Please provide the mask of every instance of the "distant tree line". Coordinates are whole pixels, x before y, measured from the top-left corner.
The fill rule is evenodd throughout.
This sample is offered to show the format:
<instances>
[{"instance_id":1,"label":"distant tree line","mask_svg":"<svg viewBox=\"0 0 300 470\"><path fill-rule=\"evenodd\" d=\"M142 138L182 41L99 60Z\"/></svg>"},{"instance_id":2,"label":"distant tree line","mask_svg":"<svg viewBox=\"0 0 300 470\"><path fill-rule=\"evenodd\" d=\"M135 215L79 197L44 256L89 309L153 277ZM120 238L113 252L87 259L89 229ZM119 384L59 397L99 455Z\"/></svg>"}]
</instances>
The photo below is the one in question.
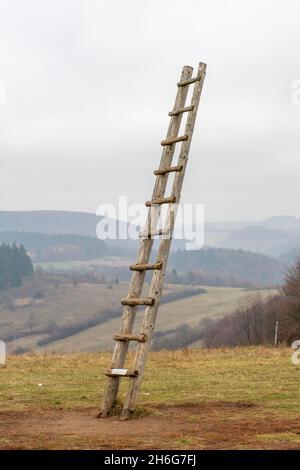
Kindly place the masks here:
<instances>
[{"instance_id":1,"label":"distant tree line","mask_svg":"<svg viewBox=\"0 0 300 470\"><path fill-rule=\"evenodd\" d=\"M179 325L174 328L169 329L155 332L151 346L152 351L156 351L165 349L170 350L182 349L186 348L194 342L203 339L207 330L211 327L212 322L209 318L205 317L197 324L186 324L184 323Z\"/></svg>"},{"instance_id":2,"label":"distant tree line","mask_svg":"<svg viewBox=\"0 0 300 470\"><path fill-rule=\"evenodd\" d=\"M203 318L197 325L181 324L174 328L155 332L152 344L152 350L186 348L194 342L200 340L203 347L211 348L259 345L274 345L276 323L278 320L278 344L289 345L295 340L300 338L300 260L287 271L285 282L277 295L270 296L265 300L258 294L244 299L234 312L218 320L211 319L207 317Z\"/></svg>"},{"instance_id":3,"label":"distant tree line","mask_svg":"<svg viewBox=\"0 0 300 470\"><path fill-rule=\"evenodd\" d=\"M254 299L249 299L236 309L232 314L212 323L205 333L204 338L204 345L209 348L222 347L228 347L270 344L274 344L275 327L277 320L279 325L278 334L278 342L282 344L289 345L295 340L300 338L300 259L295 265L288 270L285 282L278 295L270 297L266 300L262 300L260 296Z\"/></svg>"},{"instance_id":4,"label":"distant tree line","mask_svg":"<svg viewBox=\"0 0 300 470\"><path fill-rule=\"evenodd\" d=\"M11 245L5 244L0 245L0 289L2 290L7 289L13 287L19 287L22 283L22 279L27 276L33 274L33 266L30 257L28 256L24 247L22 244L19 247L15 244Z\"/></svg>"},{"instance_id":5,"label":"distant tree line","mask_svg":"<svg viewBox=\"0 0 300 470\"><path fill-rule=\"evenodd\" d=\"M179 250L171 254L170 261L171 266L178 274L179 278L189 278L191 284L205 284L237 287L235 286L254 287L268 287L281 285L284 279L285 267L278 261L265 255L239 249L208 248L206 247L200 250L183 251ZM177 278L173 276L173 283Z\"/></svg>"},{"instance_id":6,"label":"distant tree line","mask_svg":"<svg viewBox=\"0 0 300 470\"><path fill-rule=\"evenodd\" d=\"M0 243L10 243L14 242L18 244L24 244L31 255L34 262L55 262L60 261L89 260L110 255L111 253L105 242L95 237L87 236L83 236L72 234L51 234L24 232L6 231L0 232Z\"/></svg>"},{"instance_id":7,"label":"distant tree line","mask_svg":"<svg viewBox=\"0 0 300 470\"><path fill-rule=\"evenodd\" d=\"M234 276L233 274L226 274L218 275L216 272L215 274L202 270L193 269L186 272L182 272L178 273L176 269L171 270L166 273L166 281L172 284L187 285L202 285L206 286L227 287L235 287L254 288L254 283L249 281L247 278L242 278L238 276Z\"/></svg>"}]
</instances>

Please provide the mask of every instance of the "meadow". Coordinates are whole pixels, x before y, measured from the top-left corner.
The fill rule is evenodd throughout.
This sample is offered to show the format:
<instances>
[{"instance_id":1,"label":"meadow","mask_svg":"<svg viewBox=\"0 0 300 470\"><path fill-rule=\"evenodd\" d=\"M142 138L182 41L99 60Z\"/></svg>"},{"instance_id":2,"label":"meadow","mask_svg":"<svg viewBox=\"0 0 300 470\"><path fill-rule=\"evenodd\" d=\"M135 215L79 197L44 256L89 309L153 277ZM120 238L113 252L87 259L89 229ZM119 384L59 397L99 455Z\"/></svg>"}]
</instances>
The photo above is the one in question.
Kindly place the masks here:
<instances>
[{"instance_id":1,"label":"meadow","mask_svg":"<svg viewBox=\"0 0 300 470\"><path fill-rule=\"evenodd\" d=\"M88 352L109 350L113 347L112 336L119 328L121 309L120 300L127 296L128 286L127 282L109 283L78 282L75 287L72 280L57 276L44 275L33 280L27 280L21 288L13 290L9 302L4 292L0 306L0 317L1 339L7 339L8 351L11 352L28 350L53 352ZM258 290L254 289L166 284L164 291L165 295L182 293L203 288L206 292L164 303L160 307L155 331L167 331L170 327L175 328L183 324L197 325L202 318L218 318L232 312L241 301L246 297L259 294L264 298L275 291L270 289ZM48 337L49 331L61 328L71 328L82 323L83 327L65 337L40 345L39 343ZM141 323L143 310L139 309L137 316L136 326L137 332ZM93 326L83 324L97 318L100 323ZM106 312L114 312L111 316Z\"/></svg>"},{"instance_id":2,"label":"meadow","mask_svg":"<svg viewBox=\"0 0 300 470\"><path fill-rule=\"evenodd\" d=\"M110 353L36 354L9 357L6 368L0 368L0 449L39 449L196 449L300 449L299 366L291 364L291 349L285 348L248 347L234 349L166 351L151 353L149 359L135 417L130 421L120 422L116 416L100 420L97 415L106 380L102 372L110 363ZM126 379L122 380L121 401L126 390Z\"/></svg>"}]
</instances>

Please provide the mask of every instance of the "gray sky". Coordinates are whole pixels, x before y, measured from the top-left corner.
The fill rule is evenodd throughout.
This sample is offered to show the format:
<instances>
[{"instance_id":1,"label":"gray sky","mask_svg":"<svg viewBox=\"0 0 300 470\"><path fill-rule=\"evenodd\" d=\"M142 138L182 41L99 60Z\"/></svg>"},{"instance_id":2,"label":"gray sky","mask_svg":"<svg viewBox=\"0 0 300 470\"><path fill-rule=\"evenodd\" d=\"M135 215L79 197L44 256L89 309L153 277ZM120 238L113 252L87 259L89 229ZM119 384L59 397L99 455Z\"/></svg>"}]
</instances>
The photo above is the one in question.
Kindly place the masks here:
<instances>
[{"instance_id":1,"label":"gray sky","mask_svg":"<svg viewBox=\"0 0 300 470\"><path fill-rule=\"evenodd\" d=\"M292 85L300 76L300 4L298 0L233 0L77 0L0 0L0 80L6 84L6 104L0 104L0 210L56 209L95 211L99 203L116 202L118 195L128 195L130 202L139 203L149 199L154 181L153 171L158 165L161 152L160 142L165 136L169 118L167 114L173 106L177 81L183 65L197 66L198 61L208 62L208 70L193 141L183 195L183 202L205 203L208 220L241 219L256 219L282 214L300 215L300 137L299 132L300 106L292 103Z\"/></svg>"}]
</instances>

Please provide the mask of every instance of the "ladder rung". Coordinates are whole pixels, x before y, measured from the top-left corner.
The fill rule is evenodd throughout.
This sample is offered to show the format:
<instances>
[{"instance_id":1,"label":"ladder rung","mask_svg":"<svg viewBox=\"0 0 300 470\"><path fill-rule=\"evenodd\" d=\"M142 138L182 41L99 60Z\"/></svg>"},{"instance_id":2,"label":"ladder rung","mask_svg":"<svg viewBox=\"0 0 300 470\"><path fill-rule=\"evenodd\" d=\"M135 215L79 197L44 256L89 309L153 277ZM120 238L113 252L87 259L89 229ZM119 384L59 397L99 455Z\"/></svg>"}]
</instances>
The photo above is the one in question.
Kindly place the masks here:
<instances>
[{"instance_id":1,"label":"ladder rung","mask_svg":"<svg viewBox=\"0 0 300 470\"><path fill-rule=\"evenodd\" d=\"M158 236L165 235L169 234L169 229L158 229L149 232L145 231L140 233L139 236L139 238L151 238L155 236Z\"/></svg>"},{"instance_id":2,"label":"ladder rung","mask_svg":"<svg viewBox=\"0 0 300 470\"><path fill-rule=\"evenodd\" d=\"M170 116L175 116L186 112L193 111L194 109L194 105L193 105L185 107L176 109L175 109L167 114Z\"/></svg>"},{"instance_id":3,"label":"ladder rung","mask_svg":"<svg viewBox=\"0 0 300 470\"><path fill-rule=\"evenodd\" d=\"M168 167L161 169L155 170L154 173L156 175L163 175L167 173L174 172L178 172L182 170L183 169L183 165L177 165L179 166Z\"/></svg>"},{"instance_id":4,"label":"ladder rung","mask_svg":"<svg viewBox=\"0 0 300 470\"><path fill-rule=\"evenodd\" d=\"M155 299L153 298L125 298L127 299L122 299L121 302L122 305L134 306L141 305L150 305L150 306L154 305Z\"/></svg>"},{"instance_id":5,"label":"ladder rung","mask_svg":"<svg viewBox=\"0 0 300 470\"><path fill-rule=\"evenodd\" d=\"M185 135L168 139L165 140L161 142L161 146L171 145L175 143L188 140L188 136L186 133Z\"/></svg>"},{"instance_id":6,"label":"ladder rung","mask_svg":"<svg viewBox=\"0 0 300 470\"><path fill-rule=\"evenodd\" d=\"M148 201L144 204L148 207L152 206L153 205L158 205L170 203L174 203L176 202L176 198L175 196L171 196L171 197L155 199L150 201Z\"/></svg>"},{"instance_id":7,"label":"ladder rung","mask_svg":"<svg viewBox=\"0 0 300 470\"><path fill-rule=\"evenodd\" d=\"M155 270L158 270L162 268L163 263L162 262L158 262L154 264L138 264L132 265L130 266L130 270L135 271Z\"/></svg>"},{"instance_id":8,"label":"ladder rung","mask_svg":"<svg viewBox=\"0 0 300 470\"><path fill-rule=\"evenodd\" d=\"M123 376L128 377L135 377L138 375L138 371L133 369L122 369L115 368L111 369L107 369L105 372L105 375L113 377Z\"/></svg>"},{"instance_id":9,"label":"ladder rung","mask_svg":"<svg viewBox=\"0 0 300 470\"><path fill-rule=\"evenodd\" d=\"M198 76L197 76L188 80L182 81L183 82L178 82L177 85L179 87L181 87L192 84L196 82L201 80L202 79L202 75Z\"/></svg>"},{"instance_id":10,"label":"ladder rung","mask_svg":"<svg viewBox=\"0 0 300 470\"><path fill-rule=\"evenodd\" d=\"M127 334L123 333L125 334L120 333L113 336L113 339L119 341L133 341L144 342L147 340L147 336L145 333L141 333L140 335Z\"/></svg>"}]
</instances>

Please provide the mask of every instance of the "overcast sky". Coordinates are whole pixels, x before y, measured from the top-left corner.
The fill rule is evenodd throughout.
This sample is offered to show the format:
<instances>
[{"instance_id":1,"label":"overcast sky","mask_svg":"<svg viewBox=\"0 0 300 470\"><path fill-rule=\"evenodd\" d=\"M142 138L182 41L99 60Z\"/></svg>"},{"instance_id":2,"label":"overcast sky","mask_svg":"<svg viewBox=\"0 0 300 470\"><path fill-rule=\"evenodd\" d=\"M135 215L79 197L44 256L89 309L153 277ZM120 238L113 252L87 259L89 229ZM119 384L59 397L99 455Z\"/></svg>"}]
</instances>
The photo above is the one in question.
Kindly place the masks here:
<instances>
[{"instance_id":1,"label":"overcast sky","mask_svg":"<svg viewBox=\"0 0 300 470\"><path fill-rule=\"evenodd\" d=\"M105 0L0 0L0 82L6 85L6 104L0 104L0 210L62 209L94 212L100 203L116 203L118 195L128 195L130 202L138 203L149 199L154 181L153 171L158 165L161 152L160 142L165 136L169 120L167 113L172 109L178 79L183 65L196 66L200 60L209 64L193 140L182 202L204 203L208 220L256 219L283 214L300 215L300 135L299 131L300 107L292 99L292 87L300 77L300 0Z\"/></svg>"}]
</instances>

